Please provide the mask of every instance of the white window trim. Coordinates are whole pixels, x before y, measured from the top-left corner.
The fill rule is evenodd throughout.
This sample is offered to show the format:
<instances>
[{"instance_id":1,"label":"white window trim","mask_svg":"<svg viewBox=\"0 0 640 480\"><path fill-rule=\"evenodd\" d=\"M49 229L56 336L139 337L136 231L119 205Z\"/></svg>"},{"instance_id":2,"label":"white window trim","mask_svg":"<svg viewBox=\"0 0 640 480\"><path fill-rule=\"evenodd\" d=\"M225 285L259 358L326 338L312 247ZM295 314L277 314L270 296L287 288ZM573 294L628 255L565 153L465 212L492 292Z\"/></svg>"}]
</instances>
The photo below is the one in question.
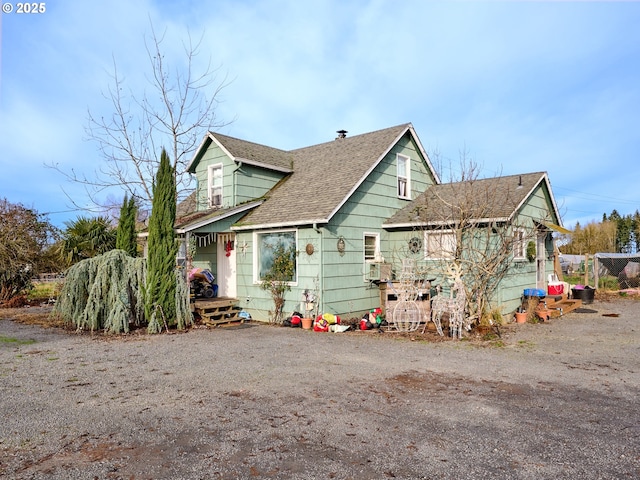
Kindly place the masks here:
<instances>
[{"instance_id":1,"label":"white window trim","mask_svg":"<svg viewBox=\"0 0 640 480\"><path fill-rule=\"evenodd\" d=\"M514 260L521 261L526 261L526 254L527 242L526 233L525 229L521 228L515 228L513 232L514 241L513 248L513 254ZM517 238L518 233L522 234L521 238Z\"/></svg>"},{"instance_id":2,"label":"white window trim","mask_svg":"<svg viewBox=\"0 0 640 480\"><path fill-rule=\"evenodd\" d=\"M262 284L263 282L259 277L259 251L260 249L259 236L265 234L293 232L295 237L296 250L298 245L298 229L275 229L271 230L253 231L253 245L255 246L253 249L253 282L256 286ZM290 286L294 287L298 286L299 268L298 255L296 255L295 278L294 282L287 282Z\"/></svg>"},{"instance_id":3,"label":"white window trim","mask_svg":"<svg viewBox=\"0 0 640 480\"><path fill-rule=\"evenodd\" d=\"M186 238L183 237L178 239L179 244L178 249L176 256L176 264L181 268L186 268L187 258L187 251Z\"/></svg>"},{"instance_id":4,"label":"white window trim","mask_svg":"<svg viewBox=\"0 0 640 480\"><path fill-rule=\"evenodd\" d=\"M455 240L455 231L451 229L447 229L445 230L440 230L424 231L424 237L423 242L424 256L425 260L449 260L453 259L455 255L455 251L451 252L447 255L431 255L429 251L429 236L436 235L442 236L443 235L453 235Z\"/></svg>"},{"instance_id":5,"label":"white window trim","mask_svg":"<svg viewBox=\"0 0 640 480\"><path fill-rule=\"evenodd\" d=\"M368 263L373 263L381 261L380 240L380 234L377 232L363 232L363 263L367 264ZM373 259L367 259L366 254L366 237L375 237L375 250Z\"/></svg>"},{"instance_id":6,"label":"white window trim","mask_svg":"<svg viewBox=\"0 0 640 480\"><path fill-rule=\"evenodd\" d=\"M398 197L402 199L411 199L411 158L405 155L401 154L396 154L396 161L397 171L396 192ZM405 159L406 172L400 172L400 158ZM401 195L400 188L400 182L401 178L405 180L405 190L404 195Z\"/></svg>"},{"instance_id":7,"label":"white window trim","mask_svg":"<svg viewBox=\"0 0 640 480\"><path fill-rule=\"evenodd\" d=\"M222 207L224 199L223 197L224 177L223 163L219 163L217 164L209 165L207 171L207 200L209 208L218 207ZM220 203L214 205L211 192L213 187L213 170L220 169L221 174L220 176L221 180L220 191Z\"/></svg>"},{"instance_id":8,"label":"white window trim","mask_svg":"<svg viewBox=\"0 0 640 480\"><path fill-rule=\"evenodd\" d=\"M369 265L376 263L378 263L382 261L380 246L380 234L377 232L363 232L362 240L363 250L363 281L367 282L367 273L369 270ZM372 259L368 259L366 255L366 237L375 237L375 250L374 255Z\"/></svg>"}]
</instances>

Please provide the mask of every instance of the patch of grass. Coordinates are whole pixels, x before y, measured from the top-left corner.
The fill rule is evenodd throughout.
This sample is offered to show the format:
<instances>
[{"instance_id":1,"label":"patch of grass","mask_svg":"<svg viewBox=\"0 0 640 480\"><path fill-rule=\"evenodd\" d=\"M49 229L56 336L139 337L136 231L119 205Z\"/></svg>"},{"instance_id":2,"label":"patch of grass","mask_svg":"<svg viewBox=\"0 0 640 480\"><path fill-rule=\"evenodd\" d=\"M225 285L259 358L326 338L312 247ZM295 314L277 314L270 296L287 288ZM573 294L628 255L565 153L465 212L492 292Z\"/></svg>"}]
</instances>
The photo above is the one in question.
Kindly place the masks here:
<instances>
[{"instance_id":1,"label":"patch of grass","mask_svg":"<svg viewBox=\"0 0 640 480\"><path fill-rule=\"evenodd\" d=\"M19 345L25 345L32 344L36 343L36 340L30 339L19 339L17 338L4 336L0 335L0 343L14 344Z\"/></svg>"},{"instance_id":2,"label":"patch of grass","mask_svg":"<svg viewBox=\"0 0 640 480\"><path fill-rule=\"evenodd\" d=\"M62 285L58 282L35 282L33 287L28 293L27 297L30 301L35 300L54 298L56 298Z\"/></svg>"}]
</instances>

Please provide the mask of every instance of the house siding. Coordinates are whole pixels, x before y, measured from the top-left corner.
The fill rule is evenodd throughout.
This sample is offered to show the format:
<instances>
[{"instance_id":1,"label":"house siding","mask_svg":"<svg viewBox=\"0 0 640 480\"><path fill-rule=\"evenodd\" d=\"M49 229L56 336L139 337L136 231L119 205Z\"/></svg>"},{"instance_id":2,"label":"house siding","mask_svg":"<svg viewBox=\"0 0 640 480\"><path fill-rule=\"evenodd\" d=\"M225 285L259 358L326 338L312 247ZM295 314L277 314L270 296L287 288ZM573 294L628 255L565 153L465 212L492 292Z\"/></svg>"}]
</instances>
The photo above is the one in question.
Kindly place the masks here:
<instances>
[{"instance_id":1,"label":"house siding","mask_svg":"<svg viewBox=\"0 0 640 480\"><path fill-rule=\"evenodd\" d=\"M510 271L501 284L495 298L496 302L502 306L505 313L514 311L521 303L524 289L537 288L537 268L536 261L531 262L527 260L516 260ZM550 221L555 223L559 220L552 215L551 198L547 189L543 185L539 185L528 198L518 214L518 221L531 228L535 222ZM545 281L554 270L553 261L549 259L553 254L553 242L551 238L551 233L547 233L544 256L547 260L545 264L545 270L542 274Z\"/></svg>"},{"instance_id":2,"label":"house siding","mask_svg":"<svg viewBox=\"0 0 640 480\"><path fill-rule=\"evenodd\" d=\"M223 207L232 207L262 197L279 181L283 178L283 174L246 164L238 165L215 143L211 143L202 156L195 174L197 183L197 209L200 211L209 209L207 196L208 180L208 167L212 165L221 164L223 168Z\"/></svg>"},{"instance_id":3,"label":"house siding","mask_svg":"<svg viewBox=\"0 0 640 480\"><path fill-rule=\"evenodd\" d=\"M233 192L232 185L232 171L234 167L234 162L216 145L212 143L208 149L204 153L201 159L195 174L197 183L197 190L196 207L199 212L209 208L208 201L208 167L212 165L222 164L223 172L223 206L231 206L230 200Z\"/></svg>"},{"instance_id":4,"label":"house siding","mask_svg":"<svg viewBox=\"0 0 640 480\"><path fill-rule=\"evenodd\" d=\"M239 205L245 202L254 200L263 196L283 178L283 174L278 172L267 170L249 165L243 164L235 175L233 180L235 181L235 204Z\"/></svg>"},{"instance_id":5,"label":"house siding","mask_svg":"<svg viewBox=\"0 0 640 480\"><path fill-rule=\"evenodd\" d=\"M513 259L511 268L496 290L491 300L493 307L501 306L503 314L511 314L521 303L524 289L531 288L536 288L537 270L536 261L530 262L525 259ZM446 289L446 282L441 272L441 261L433 261L425 260L423 250L416 254L412 255L408 253L407 248L408 242L412 237L417 236L424 241L424 229L417 226L415 230L401 229L389 231L389 239L388 250L394 253L386 258L387 262L392 263L394 271L400 271L402 258L412 258L417 261L418 266L428 272L430 277L436 277L435 284L442 285ZM534 222L550 221L555 223L559 220L553 216L553 208L549 192L544 184L540 184L537 188L533 190L519 210L514 223L531 229L535 226ZM548 259L553 253L553 243L550 232L546 237L544 257ZM553 263L550 259L545 262L544 280L553 272Z\"/></svg>"},{"instance_id":6,"label":"house siding","mask_svg":"<svg viewBox=\"0 0 640 480\"><path fill-rule=\"evenodd\" d=\"M377 233L380 237L380 247L383 257L388 254L385 248L389 243L388 234L381 226L383 222L399 209L405 206L408 200L397 197L397 172L396 153L408 156L411 160L411 191L413 199L435 180L415 143L407 134L394 146L327 224L315 229L309 226L297 228L298 270L297 284L286 294L285 314L299 309L305 289L314 292L317 288L320 302L320 313L331 313L346 317L358 315L380 305L380 296L378 287L365 281L365 271L363 233ZM253 233L238 232L237 240L252 245L242 259L238 256L238 294L242 304L256 320L268 320L273 304L269 294L253 283ZM346 245L344 254L338 253L337 242L343 236ZM308 255L305 248L308 243L314 246L314 254Z\"/></svg>"}]
</instances>

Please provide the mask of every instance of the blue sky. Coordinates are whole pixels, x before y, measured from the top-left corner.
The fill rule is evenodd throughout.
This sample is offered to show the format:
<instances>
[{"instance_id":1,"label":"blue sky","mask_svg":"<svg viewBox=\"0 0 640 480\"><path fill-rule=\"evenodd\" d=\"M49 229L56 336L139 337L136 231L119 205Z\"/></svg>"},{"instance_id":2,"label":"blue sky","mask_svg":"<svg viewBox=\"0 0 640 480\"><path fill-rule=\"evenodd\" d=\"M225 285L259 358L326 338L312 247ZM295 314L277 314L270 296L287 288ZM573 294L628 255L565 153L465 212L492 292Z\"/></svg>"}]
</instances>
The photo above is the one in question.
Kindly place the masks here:
<instances>
[{"instance_id":1,"label":"blue sky","mask_svg":"<svg viewBox=\"0 0 640 480\"><path fill-rule=\"evenodd\" d=\"M218 119L228 123L220 132L286 150L332 140L340 128L354 135L411 121L428 153L445 167L441 177L450 178L449 165L457 167L462 152L482 166L481 177L547 170L565 227L596 220L615 209L624 215L640 208L640 8L640 2L405 1L293 0L250 1L70 0L51 0L42 14L0 13L0 196L36 209L58 226L84 213L72 210L65 192L84 205L84 191L44 164L54 164L90 175L103 162L97 145L86 136L88 111L97 116L110 116L114 107L102 97L110 85L114 59L128 88L140 95L148 86L145 77L149 70L144 41L149 39L151 21L157 31L166 31L165 56L173 66L182 63L181 44L188 36L204 39L196 68L210 61L231 81L219 96Z\"/></svg>"}]
</instances>

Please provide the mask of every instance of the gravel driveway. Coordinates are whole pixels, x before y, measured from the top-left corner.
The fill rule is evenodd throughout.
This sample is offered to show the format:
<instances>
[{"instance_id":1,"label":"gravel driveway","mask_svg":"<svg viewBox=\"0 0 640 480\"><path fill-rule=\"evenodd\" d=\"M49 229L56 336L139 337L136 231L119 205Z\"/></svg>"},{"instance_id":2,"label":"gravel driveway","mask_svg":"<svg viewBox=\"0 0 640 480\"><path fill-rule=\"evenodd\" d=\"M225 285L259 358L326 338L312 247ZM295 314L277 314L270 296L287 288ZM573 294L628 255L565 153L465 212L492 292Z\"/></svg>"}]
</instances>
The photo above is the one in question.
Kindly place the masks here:
<instances>
[{"instance_id":1,"label":"gravel driveway","mask_svg":"<svg viewBox=\"0 0 640 480\"><path fill-rule=\"evenodd\" d=\"M249 324L231 328L193 329L183 334L141 335L109 339L101 335L80 335L0 319L0 452L0 477L11 479L233 479L274 478L316 479L481 479L611 479L640 478L640 301L616 300L591 304L581 313L572 313L544 324L509 325L501 342L438 340L431 335L400 338L390 333L353 332L333 334Z\"/></svg>"}]
</instances>

